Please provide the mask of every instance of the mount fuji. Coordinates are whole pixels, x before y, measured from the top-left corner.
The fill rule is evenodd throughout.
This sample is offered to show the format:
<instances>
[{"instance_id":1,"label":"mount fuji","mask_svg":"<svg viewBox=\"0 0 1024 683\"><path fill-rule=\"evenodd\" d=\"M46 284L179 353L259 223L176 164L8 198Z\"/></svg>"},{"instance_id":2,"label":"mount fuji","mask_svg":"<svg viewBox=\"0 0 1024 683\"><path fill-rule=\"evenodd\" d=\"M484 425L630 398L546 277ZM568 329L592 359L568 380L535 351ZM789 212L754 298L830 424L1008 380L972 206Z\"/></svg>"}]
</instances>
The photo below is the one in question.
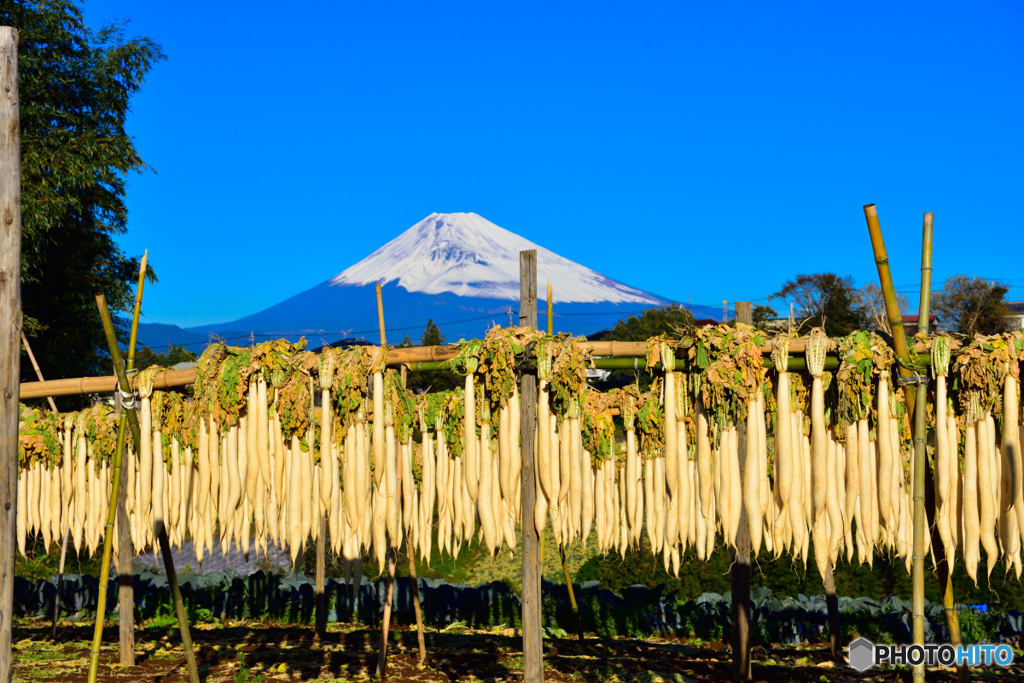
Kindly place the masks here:
<instances>
[{"instance_id":1,"label":"mount fuji","mask_svg":"<svg viewBox=\"0 0 1024 683\"><path fill-rule=\"evenodd\" d=\"M668 298L633 288L554 253L473 213L433 213L359 262L326 281L262 311L231 322L182 329L171 325L140 324L140 342L157 351L169 344L186 345L193 351L216 337L245 345L252 339L307 337L312 348L344 340L378 340L378 325L375 286L381 284L389 342L396 343L407 334L415 341L432 318L448 341L482 336L493 324L516 324L519 301L519 251L536 248L538 259L538 327L546 327L545 297L547 281L553 284L554 330L576 334L591 334L613 326L618 320L651 307L671 304ZM703 306L692 306L695 317L720 319L722 312Z\"/></svg>"}]
</instances>

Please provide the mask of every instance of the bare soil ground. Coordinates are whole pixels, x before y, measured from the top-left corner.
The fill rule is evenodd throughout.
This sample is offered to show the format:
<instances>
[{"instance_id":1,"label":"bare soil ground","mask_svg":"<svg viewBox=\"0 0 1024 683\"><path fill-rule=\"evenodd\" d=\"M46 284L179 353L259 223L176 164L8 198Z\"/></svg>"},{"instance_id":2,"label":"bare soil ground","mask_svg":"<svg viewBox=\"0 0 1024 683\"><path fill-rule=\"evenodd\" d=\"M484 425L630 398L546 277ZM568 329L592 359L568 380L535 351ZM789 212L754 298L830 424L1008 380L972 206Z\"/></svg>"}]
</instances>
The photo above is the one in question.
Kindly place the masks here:
<instances>
[{"instance_id":1,"label":"bare soil ground","mask_svg":"<svg viewBox=\"0 0 1024 683\"><path fill-rule=\"evenodd\" d=\"M261 683L303 681L334 683L377 680L374 676L380 642L380 630L333 624L323 642L315 643L311 628L250 622L192 626L201 679L208 683ZM600 681L648 683L694 681L705 683L730 680L730 652L723 644L675 639L589 638L582 643L575 639L545 639L545 680L557 682ZM444 631L426 630L427 663L419 667L416 631L404 626L390 634L387 681L416 683L462 681L514 682L523 680L521 640L513 630L474 631L456 628ZM57 641L50 641L48 624L21 620L14 632L15 681L86 681L92 626L61 624ZM140 681L159 683L187 683L188 677L176 628L165 624L137 630L136 667L121 667L118 662L117 626L106 627L98 680L104 683ZM827 645L754 648L754 680L767 683L823 683L829 681L912 681L909 668L872 670L863 674L829 660ZM1024 681L1024 660L1009 668L975 670L973 680ZM954 670L928 670L928 681L955 681Z\"/></svg>"}]
</instances>

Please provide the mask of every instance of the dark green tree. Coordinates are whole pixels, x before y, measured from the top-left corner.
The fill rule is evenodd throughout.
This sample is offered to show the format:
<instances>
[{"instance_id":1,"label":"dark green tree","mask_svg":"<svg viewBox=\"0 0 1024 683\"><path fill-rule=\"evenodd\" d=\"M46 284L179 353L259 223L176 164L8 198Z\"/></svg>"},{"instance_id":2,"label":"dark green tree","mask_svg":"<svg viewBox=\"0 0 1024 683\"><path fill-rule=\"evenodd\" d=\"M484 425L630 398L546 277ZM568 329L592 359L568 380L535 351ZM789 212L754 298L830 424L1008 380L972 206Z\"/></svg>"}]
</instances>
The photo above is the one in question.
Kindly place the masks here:
<instances>
[{"instance_id":1,"label":"dark green tree","mask_svg":"<svg viewBox=\"0 0 1024 683\"><path fill-rule=\"evenodd\" d=\"M160 46L146 38L126 38L123 25L109 25L95 32L86 26L79 4L71 0L6 0L0 4L0 23L19 29L19 75L22 154L22 300L25 328L46 378L106 374L106 343L93 297L103 292L113 313L129 311L140 260L124 254L115 240L128 229L126 200L127 174L147 169L125 127L130 101L155 63L165 58ZM30 364L24 361L22 380L34 379Z\"/></svg>"},{"instance_id":2,"label":"dark green tree","mask_svg":"<svg viewBox=\"0 0 1024 683\"><path fill-rule=\"evenodd\" d=\"M445 337L441 335L440 329L430 318L420 339L422 346L439 346L445 344Z\"/></svg>"},{"instance_id":3,"label":"dark green tree","mask_svg":"<svg viewBox=\"0 0 1024 683\"><path fill-rule=\"evenodd\" d=\"M692 327L693 317L690 312L676 305L651 308L644 311L639 315L630 315L626 318L618 321L613 328L600 335L600 340L615 341L644 341L652 337L664 335L670 335L681 336L681 332Z\"/></svg>"},{"instance_id":4,"label":"dark green tree","mask_svg":"<svg viewBox=\"0 0 1024 683\"><path fill-rule=\"evenodd\" d=\"M424 372L412 370L407 375L407 387L418 393L428 391L434 392L451 390L462 385L462 379L453 372ZM441 335L440 329L430 318L420 339L421 346L437 346L445 344L445 337ZM408 346L413 346L407 334ZM402 346L406 345L404 341Z\"/></svg>"},{"instance_id":5,"label":"dark green tree","mask_svg":"<svg viewBox=\"0 0 1024 683\"><path fill-rule=\"evenodd\" d=\"M752 321L755 327L763 327L765 322L771 320L778 318L778 314L774 309L769 306L758 304L754 304L752 308Z\"/></svg>"},{"instance_id":6,"label":"dark green tree","mask_svg":"<svg viewBox=\"0 0 1024 683\"><path fill-rule=\"evenodd\" d=\"M1005 297L1010 289L1001 283L980 278L973 278L963 275L957 275L947 279L941 291L932 294L932 308L939 317L940 325L945 329L965 335L969 338L976 334L995 334L1007 331L1009 310L1005 302Z\"/></svg>"},{"instance_id":7,"label":"dark green tree","mask_svg":"<svg viewBox=\"0 0 1024 683\"><path fill-rule=\"evenodd\" d=\"M182 347L171 344L165 352L161 353L157 353L145 346L141 349L137 349L135 359L135 367L142 369L155 365L166 367L171 367L179 363L186 362L195 362L198 356L189 352Z\"/></svg>"},{"instance_id":8,"label":"dark green tree","mask_svg":"<svg viewBox=\"0 0 1024 683\"><path fill-rule=\"evenodd\" d=\"M858 294L853 285L852 276L841 277L833 273L820 273L810 275L800 274L793 280L787 281L779 291L771 295L770 299L778 299L795 304L797 318L796 325L806 331L813 327L824 327L826 333L831 337L844 336L867 325L866 316L858 305Z\"/></svg>"}]
</instances>

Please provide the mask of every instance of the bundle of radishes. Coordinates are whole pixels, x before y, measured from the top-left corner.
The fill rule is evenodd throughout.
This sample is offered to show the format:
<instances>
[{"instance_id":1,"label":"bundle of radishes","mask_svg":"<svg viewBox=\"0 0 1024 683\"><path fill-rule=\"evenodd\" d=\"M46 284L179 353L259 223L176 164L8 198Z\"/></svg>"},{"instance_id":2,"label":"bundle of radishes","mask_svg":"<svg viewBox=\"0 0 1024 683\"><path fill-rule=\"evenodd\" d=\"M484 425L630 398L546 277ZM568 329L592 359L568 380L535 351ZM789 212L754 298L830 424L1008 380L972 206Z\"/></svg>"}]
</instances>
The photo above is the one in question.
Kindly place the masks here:
<instances>
[{"instance_id":1,"label":"bundle of radishes","mask_svg":"<svg viewBox=\"0 0 1024 683\"><path fill-rule=\"evenodd\" d=\"M361 572L361 557L374 557L382 570L387 551L407 542L426 561L436 549L454 556L476 537L492 554L516 548L521 513L519 364L525 354L537 354L536 525L550 528L560 547L595 539L599 552L636 550L644 534L668 571L678 572L687 549L706 561L719 539L732 548L742 525L754 553L788 554L806 563L813 544L815 563L823 574L842 557L872 564L876 551L900 557L909 571L913 533L910 481L914 453L902 386L895 379L893 352L880 337L863 331L832 340L816 329L803 339L807 372L794 370L786 334L772 338L746 325L704 326L681 339L650 339L646 363L651 381L649 392L631 386L604 394L587 385L588 356L569 335L549 337L522 328L492 329L483 341L464 342L450 368L465 376L462 389L416 396L404 389L384 350L366 347L310 353L300 344L274 340L249 349L212 344L199 360L193 395L152 390L158 367L142 371L136 383L142 440L139 452L126 451L127 511L135 549L151 546L162 529L176 546L191 538L201 559L219 544L266 552L269 542L288 547L294 561L319 534L324 519L332 550ZM1021 484L1019 369L1024 339L1016 333L976 339L958 351L944 334L929 340L935 383L929 445L935 474L935 526L951 566L959 553L975 581L983 546L989 573L1001 553L1020 575L1024 506ZM116 426L114 410L102 404L76 414L52 415L22 407L18 489L18 547L24 553L26 536L38 533L47 546L69 529L75 548L96 552L103 538ZM946 385L951 363L955 384Z\"/></svg>"}]
</instances>

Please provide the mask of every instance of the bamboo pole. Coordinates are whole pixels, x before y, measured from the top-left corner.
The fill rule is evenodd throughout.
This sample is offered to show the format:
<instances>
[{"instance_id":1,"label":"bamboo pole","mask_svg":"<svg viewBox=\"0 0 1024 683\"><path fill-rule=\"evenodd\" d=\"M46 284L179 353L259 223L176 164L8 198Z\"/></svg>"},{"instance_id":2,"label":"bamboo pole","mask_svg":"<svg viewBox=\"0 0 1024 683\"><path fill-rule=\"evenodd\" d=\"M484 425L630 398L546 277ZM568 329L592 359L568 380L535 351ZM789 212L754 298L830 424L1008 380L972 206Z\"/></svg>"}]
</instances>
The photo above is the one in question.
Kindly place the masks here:
<instances>
[{"instance_id":1,"label":"bamboo pole","mask_svg":"<svg viewBox=\"0 0 1024 683\"><path fill-rule=\"evenodd\" d=\"M124 461L125 447L125 431L128 419L128 413L134 403L134 398L127 390L127 384L120 389L121 398L129 397L130 401L121 405L121 414L118 418L118 438L114 453L114 468L112 474L111 498L106 507L106 525L103 532L103 547L102 562L99 567L99 597L96 602L96 624L92 634L92 649L89 654L89 683L96 683L99 665L99 649L103 641L103 625L106 615L106 590L108 590L111 565L111 553L114 548L114 521L117 517L118 509L118 500L121 495L121 465ZM132 318L131 341L128 346L128 354L129 362L134 362L135 354L134 344L138 334L138 311L142 303L142 293L141 282L145 275L145 257L143 255L139 287L135 292L135 313ZM124 580L123 575L126 569L131 573L131 556L124 557L119 551L120 562L118 566L119 586ZM106 303L97 297L96 301L100 308L100 316ZM124 595L120 595L122 612L124 609ZM121 663L125 665L123 647ZM122 622L124 617L123 612L117 621ZM119 631L123 636L124 628L119 626ZM115 362L120 360L117 355L113 355ZM134 659L134 651L130 657Z\"/></svg>"},{"instance_id":2,"label":"bamboo pole","mask_svg":"<svg viewBox=\"0 0 1024 683\"><path fill-rule=\"evenodd\" d=\"M181 596L170 547L165 528L160 528L158 537L172 599L175 606L179 628L191 683L200 683L185 610ZM96 298L118 380L121 387L129 386L117 343L116 335L104 295L99 293ZM142 437L139 426L138 417L132 402L122 407L122 414L126 416L136 453L142 451L140 446Z\"/></svg>"},{"instance_id":3,"label":"bamboo pole","mask_svg":"<svg viewBox=\"0 0 1024 683\"><path fill-rule=\"evenodd\" d=\"M521 529L523 544L522 569L522 599L521 616L523 635L524 683L542 683L544 679L541 613L541 566L539 562L540 539L535 524L536 485L534 442L536 429L537 378L535 369L525 369L521 375L521 440L522 456L520 488L521 492ZM520 281L521 293L519 326L535 329L537 321L536 269L537 265L537 250L520 251Z\"/></svg>"},{"instance_id":4,"label":"bamboo pole","mask_svg":"<svg viewBox=\"0 0 1024 683\"><path fill-rule=\"evenodd\" d=\"M20 385L21 399L27 399L113 392L116 386L116 376L74 378L36 382L25 382ZM639 359L646 358L646 342L587 342L579 344L581 349L594 357L595 367L599 369L644 369L645 365ZM443 371L451 368L447 362L457 355L448 353L449 346L436 346L389 349L387 367L407 366L410 370L423 371ZM194 383L196 376L196 369L169 370L156 374L154 378L154 389L168 389L188 386ZM930 363L928 346L922 343L915 346L915 351L919 357L918 363ZM805 359L790 357L787 369L793 371L806 369ZM761 348L765 367L775 368L769 357L771 347L770 343ZM795 339L790 352L797 355L804 353L803 339ZM839 368L839 359L833 356L826 359L825 370L834 370ZM677 359L676 369L687 369L686 361ZM950 347L955 350L960 347L960 343L954 340Z\"/></svg>"},{"instance_id":5,"label":"bamboo pole","mask_svg":"<svg viewBox=\"0 0 1024 683\"><path fill-rule=\"evenodd\" d=\"M741 505L739 526L735 544L735 560L731 569L732 607L732 662L731 675L733 681L748 681L752 679L750 630L751 609L750 594L750 564L751 540L746 505ZM752 305L748 302L736 302L736 323L752 324ZM740 473L745 471L747 429L738 429L739 445Z\"/></svg>"},{"instance_id":6,"label":"bamboo pole","mask_svg":"<svg viewBox=\"0 0 1024 683\"><path fill-rule=\"evenodd\" d=\"M19 417L20 335L22 324L20 277L21 253L21 172L19 95L18 82L18 31L14 27L0 27L0 148L0 683L11 682L13 673L12 636L15 570Z\"/></svg>"},{"instance_id":7,"label":"bamboo pole","mask_svg":"<svg viewBox=\"0 0 1024 683\"><path fill-rule=\"evenodd\" d=\"M896 355L905 360L910 360L910 353L893 283L887 255L875 204L866 204L864 210L885 305L887 316L892 332L893 344ZM909 417L913 416L916 397L912 392L906 392L905 399ZM910 378L912 371L898 364L898 373L904 380Z\"/></svg>"},{"instance_id":8,"label":"bamboo pole","mask_svg":"<svg viewBox=\"0 0 1024 683\"><path fill-rule=\"evenodd\" d=\"M916 402L921 409L915 411L913 489L913 506L912 609L913 639L915 644L923 645L925 628L924 609L924 574L926 514L925 505L926 441L927 437L926 404L928 377L926 373L917 379ZM928 334L932 259L933 213L924 213L921 273L921 287L919 303L919 332ZM924 682L925 666L921 664L913 666L913 680Z\"/></svg>"},{"instance_id":9,"label":"bamboo pole","mask_svg":"<svg viewBox=\"0 0 1024 683\"><path fill-rule=\"evenodd\" d=\"M394 542L395 548L388 547L386 595L377 668L376 674L379 679L384 680L386 673L387 662L388 634L392 609L393 596L399 539L389 539L389 546ZM380 347L386 348L386 339L381 285L376 285L376 291L380 336ZM396 505L402 500L400 493L401 481L401 468L398 467L398 483L399 489L396 493Z\"/></svg>"},{"instance_id":10,"label":"bamboo pole","mask_svg":"<svg viewBox=\"0 0 1024 683\"><path fill-rule=\"evenodd\" d=\"M113 459L112 488L108 507L100 572L99 587L95 625L89 662L88 683L97 683L98 665L104 625L113 539L113 530L121 478L122 455L125 447L127 406L122 406L121 414L118 420L117 440ZM130 558L124 558L124 563L130 564Z\"/></svg>"}]
</instances>

